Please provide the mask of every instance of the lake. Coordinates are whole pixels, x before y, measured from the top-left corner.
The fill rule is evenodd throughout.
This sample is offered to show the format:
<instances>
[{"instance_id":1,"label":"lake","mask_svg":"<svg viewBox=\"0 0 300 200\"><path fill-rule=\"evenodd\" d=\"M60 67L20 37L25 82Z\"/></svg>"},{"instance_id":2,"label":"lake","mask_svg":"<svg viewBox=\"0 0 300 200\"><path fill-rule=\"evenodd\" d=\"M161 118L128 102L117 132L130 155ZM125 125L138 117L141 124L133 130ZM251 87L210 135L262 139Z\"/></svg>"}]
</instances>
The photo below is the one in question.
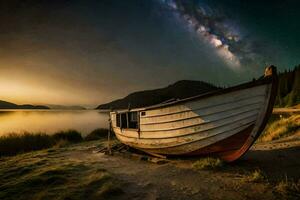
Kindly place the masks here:
<instances>
[{"instance_id":1,"label":"lake","mask_svg":"<svg viewBox=\"0 0 300 200\"><path fill-rule=\"evenodd\" d=\"M102 113L96 110L76 110L72 111L66 110L0 110L0 136L2 136L11 133L19 133L30 132L34 133L39 132L50 134L63 130L74 129L81 132L83 136L98 128L108 128L108 121L109 115L106 113Z\"/></svg>"}]
</instances>

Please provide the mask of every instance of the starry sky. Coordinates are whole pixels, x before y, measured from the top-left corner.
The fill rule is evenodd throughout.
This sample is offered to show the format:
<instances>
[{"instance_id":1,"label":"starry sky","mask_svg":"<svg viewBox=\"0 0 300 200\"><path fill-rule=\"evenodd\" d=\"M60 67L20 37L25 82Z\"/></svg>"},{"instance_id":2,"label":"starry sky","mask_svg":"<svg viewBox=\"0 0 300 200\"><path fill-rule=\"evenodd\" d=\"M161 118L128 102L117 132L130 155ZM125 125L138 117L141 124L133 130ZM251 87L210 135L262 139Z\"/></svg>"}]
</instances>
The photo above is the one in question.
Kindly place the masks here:
<instances>
[{"instance_id":1,"label":"starry sky","mask_svg":"<svg viewBox=\"0 0 300 200\"><path fill-rule=\"evenodd\" d=\"M262 74L266 65L274 64L281 70L290 69L300 63L300 2L296 0L184 0L68 0L0 0L0 99L17 103L77 105L93 106L122 97L133 91L163 87L181 79L202 80L221 86L228 86L247 81Z\"/></svg>"}]
</instances>

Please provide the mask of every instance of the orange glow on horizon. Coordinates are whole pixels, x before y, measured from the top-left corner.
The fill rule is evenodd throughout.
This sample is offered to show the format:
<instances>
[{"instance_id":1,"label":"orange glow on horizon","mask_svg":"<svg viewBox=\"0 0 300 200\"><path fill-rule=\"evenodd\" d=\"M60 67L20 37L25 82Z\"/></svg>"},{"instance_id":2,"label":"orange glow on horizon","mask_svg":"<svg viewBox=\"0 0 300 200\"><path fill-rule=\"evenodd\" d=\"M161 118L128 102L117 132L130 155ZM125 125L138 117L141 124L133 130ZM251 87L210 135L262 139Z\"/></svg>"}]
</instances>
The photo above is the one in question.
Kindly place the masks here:
<instances>
[{"instance_id":1,"label":"orange glow on horizon","mask_svg":"<svg viewBox=\"0 0 300 200\"><path fill-rule=\"evenodd\" d=\"M91 99L86 96L86 95L70 91L64 90L64 88L59 88L36 84L23 81L10 80L6 80L0 77L0 100L7 101L12 103L21 104L33 104L38 105L36 104L43 105L47 104L70 105L90 105ZM97 98L95 98L95 105L98 103Z\"/></svg>"}]
</instances>

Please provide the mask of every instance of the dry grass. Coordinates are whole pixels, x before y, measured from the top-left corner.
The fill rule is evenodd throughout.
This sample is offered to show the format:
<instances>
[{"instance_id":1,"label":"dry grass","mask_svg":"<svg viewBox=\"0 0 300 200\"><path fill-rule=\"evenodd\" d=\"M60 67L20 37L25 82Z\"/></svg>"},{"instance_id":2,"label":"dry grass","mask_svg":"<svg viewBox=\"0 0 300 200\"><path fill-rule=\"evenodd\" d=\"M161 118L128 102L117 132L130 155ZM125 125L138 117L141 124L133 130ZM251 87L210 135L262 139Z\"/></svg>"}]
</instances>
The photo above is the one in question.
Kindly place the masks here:
<instances>
[{"instance_id":1,"label":"dry grass","mask_svg":"<svg viewBox=\"0 0 300 200\"><path fill-rule=\"evenodd\" d=\"M300 104L298 104L292 107L292 108L296 109L300 109Z\"/></svg>"},{"instance_id":2,"label":"dry grass","mask_svg":"<svg viewBox=\"0 0 300 200\"><path fill-rule=\"evenodd\" d=\"M70 130L66 131L62 131L54 134L55 135L50 135L43 133L32 133L14 134L10 134L0 137L0 157L5 156L12 156L21 153L50 148L55 146L58 147L65 146L66 144L73 143L81 142L83 140L81 134L74 130Z\"/></svg>"},{"instance_id":3,"label":"dry grass","mask_svg":"<svg viewBox=\"0 0 300 200\"><path fill-rule=\"evenodd\" d=\"M223 165L224 167L224 162L221 160L217 158L207 157L208 158L204 158L199 160L194 163L193 164L193 168L201 170L204 169L217 169L222 167Z\"/></svg>"},{"instance_id":4,"label":"dry grass","mask_svg":"<svg viewBox=\"0 0 300 200\"><path fill-rule=\"evenodd\" d=\"M85 137L85 140L88 141L97 140L105 138L105 140L108 136L108 129L100 128L98 129L96 129L90 133ZM112 138L113 137L113 133L111 133Z\"/></svg>"},{"instance_id":5,"label":"dry grass","mask_svg":"<svg viewBox=\"0 0 300 200\"><path fill-rule=\"evenodd\" d=\"M246 182L263 182L266 178L265 174L260 170L258 169L256 170L255 170L243 178L243 181Z\"/></svg>"},{"instance_id":6,"label":"dry grass","mask_svg":"<svg viewBox=\"0 0 300 200\"><path fill-rule=\"evenodd\" d=\"M62 149L57 149L53 151L47 151L45 150L27 153L8 158L4 158L5 162L0 167L0 199L3 200L10 199L29 200L37 200L52 199L56 200L63 199L70 199L74 200L85 199L111 199L123 193L119 183L112 175L95 162L87 163L83 161L74 160L62 155L63 151Z\"/></svg>"},{"instance_id":7,"label":"dry grass","mask_svg":"<svg viewBox=\"0 0 300 200\"><path fill-rule=\"evenodd\" d=\"M284 117L280 118L279 119L269 123L266 128L260 139L260 140L264 142L271 141L288 136L289 136L293 134L298 130L300 130L300 116L298 113L297 115L293 115L289 117L285 118Z\"/></svg>"},{"instance_id":8,"label":"dry grass","mask_svg":"<svg viewBox=\"0 0 300 200\"><path fill-rule=\"evenodd\" d=\"M289 182L287 178L284 180L283 180L276 184L274 188L276 193L277 193L285 197L291 196L294 197L300 198L300 180L297 181L299 182L290 181Z\"/></svg>"},{"instance_id":9,"label":"dry grass","mask_svg":"<svg viewBox=\"0 0 300 200\"><path fill-rule=\"evenodd\" d=\"M52 147L64 147L70 144L85 141L89 141L102 139L107 137L108 129L96 129L93 131L84 138L82 137L81 133L75 130L60 131L52 135L44 133L30 133L26 132L22 134L16 134L14 133L3 136L0 137L0 157L5 156L11 156L16 155L20 153L28 152L37 150L46 149ZM113 133L111 133L111 137L114 137Z\"/></svg>"}]
</instances>

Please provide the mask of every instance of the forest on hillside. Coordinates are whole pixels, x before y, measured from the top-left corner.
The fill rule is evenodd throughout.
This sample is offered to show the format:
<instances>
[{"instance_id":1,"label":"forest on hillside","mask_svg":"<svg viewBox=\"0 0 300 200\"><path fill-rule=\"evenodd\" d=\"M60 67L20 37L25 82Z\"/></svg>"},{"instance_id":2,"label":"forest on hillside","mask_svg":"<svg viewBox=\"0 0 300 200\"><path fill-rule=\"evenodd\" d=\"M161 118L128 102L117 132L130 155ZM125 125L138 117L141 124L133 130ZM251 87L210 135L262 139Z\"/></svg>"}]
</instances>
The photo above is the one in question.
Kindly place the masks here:
<instances>
[{"instance_id":1,"label":"forest on hillside","mask_svg":"<svg viewBox=\"0 0 300 200\"><path fill-rule=\"evenodd\" d=\"M275 104L276 107L288 107L300 104L300 65L298 65L292 70L286 71L279 73L279 79L278 92Z\"/></svg>"}]
</instances>

